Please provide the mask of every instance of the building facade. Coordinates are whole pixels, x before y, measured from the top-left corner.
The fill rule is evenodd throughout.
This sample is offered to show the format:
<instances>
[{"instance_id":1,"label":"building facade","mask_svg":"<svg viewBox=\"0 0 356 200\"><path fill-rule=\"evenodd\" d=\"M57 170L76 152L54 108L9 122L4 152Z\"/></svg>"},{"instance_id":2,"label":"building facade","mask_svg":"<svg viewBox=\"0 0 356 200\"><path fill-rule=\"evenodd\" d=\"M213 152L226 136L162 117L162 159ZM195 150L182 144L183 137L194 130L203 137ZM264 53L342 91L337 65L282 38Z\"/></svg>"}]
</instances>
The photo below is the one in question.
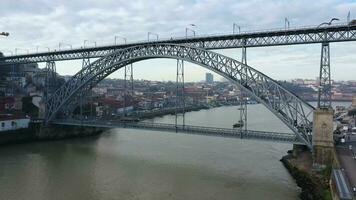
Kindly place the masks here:
<instances>
[{"instance_id":1,"label":"building facade","mask_svg":"<svg viewBox=\"0 0 356 200\"><path fill-rule=\"evenodd\" d=\"M30 119L26 117L18 116L10 114L2 114L4 115L0 115L0 132L4 131L8 131L13 130L24 128L28 128L30 120Z\"/></svg>"}]
</instances>

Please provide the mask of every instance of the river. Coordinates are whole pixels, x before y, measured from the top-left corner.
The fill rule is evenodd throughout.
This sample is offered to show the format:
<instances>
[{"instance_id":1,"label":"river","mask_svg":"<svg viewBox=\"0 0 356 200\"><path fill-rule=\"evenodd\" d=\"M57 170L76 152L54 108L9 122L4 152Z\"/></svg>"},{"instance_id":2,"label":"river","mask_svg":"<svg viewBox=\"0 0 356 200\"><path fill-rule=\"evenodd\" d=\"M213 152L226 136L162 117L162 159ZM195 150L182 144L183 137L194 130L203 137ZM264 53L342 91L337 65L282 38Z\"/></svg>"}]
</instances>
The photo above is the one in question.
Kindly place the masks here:
<instances>
[{"instance_id":1,"label":"river","mask_svg":"<svg viewBox=\"0 0 356 200\"><path fill-rule=\"evenodd\" d=\"M289 144L183 134L139 130L119 129L113 129L104 133L98 137L9 145L0 147L0 199L13 200L94 200L129 199L160 200L166 199L181 200L192 199L196 200L203 199L249 199L282 200L298 199L299 189L279 160L293 146ZM186 113L186 123L191 124L230 128L236 121L238 117L237 107L231 106ZM249 118L248 129L290 132L288 128L261 105L248 105L248 112ZM147 121L164 122L173 122L175 116L165 116Z\"/></svg>"}]
</instances>

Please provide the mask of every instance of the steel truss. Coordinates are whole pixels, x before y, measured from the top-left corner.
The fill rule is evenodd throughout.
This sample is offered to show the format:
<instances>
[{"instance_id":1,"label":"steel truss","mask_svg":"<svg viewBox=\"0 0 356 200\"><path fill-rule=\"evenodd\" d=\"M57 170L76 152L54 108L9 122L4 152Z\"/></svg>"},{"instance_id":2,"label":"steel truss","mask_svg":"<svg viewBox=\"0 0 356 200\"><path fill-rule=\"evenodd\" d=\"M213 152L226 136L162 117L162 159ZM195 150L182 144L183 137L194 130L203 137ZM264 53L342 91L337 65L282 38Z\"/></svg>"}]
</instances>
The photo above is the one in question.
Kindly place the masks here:
<instances>
[{"instance_id":1,"label":"steel truss","mask_svg":"<svg viewBox=\"0 0 356 200\"><path fill-rule=\"evenodd\" d=\"M155 58L167 58L178 59L197 64L215 72L220 75L235 83L244 90L244 92L251 96L265 106L271 111L282 121L310 148L312 148L312 127L312 123L309 119L315 109L313 107L283 87L278 83L264 74L240 62L220 54L202 49L182 45L166 44L151 44L146 45L131 47L115 52L99 59L77 73L52 95L47 105L47 109L46 122L49 123L66 103L83 91L87 91L96 84L115 71L129 64L143 60Z\"/></svg>"},{"instance_id":2,"label":"steel truss","mask_svg":"<svg viewBox=\"0 0 356 200\"><path fill-rule=\"evenodd\" d=\"M240 90L240 105L239 109L240 113L240 118L239 122L243 124L242 125L241 127L240 125L241 137L243 137L243 130L247 131L247 100L242 90ZM247 65L247 56L246 47L243 47L242 50L242 56L241 63L245 65ZM247 73L246 70L245 73ZM246 79L245 81L247 81Z\"/></svg>"},{"instance_id":3,"label":"steel truss","mask_svg":"<svg viewBox=\"0 0 356 200\"><path fill-rule=\"evenodd\" d=\"M321 54L321 58L320 69L319 78L318 99L318 107L321 108L331 108L331 83L330 62L330 50L329 43L322 43Z\"/></svg>"},{"instance_id":4,"label":"steel truss","mask_svg":"<svg viewBox=\"0 0 356 200\"><path fill-rule=\"evenodd\" d=\"M90 58L95 58L102 57L117 50L140 45L165 44L179 44L208 49L222 49L231 48L252 47L269 46L286 45L303 44L318 43L333 42L356 41L356 26L340 25L341 26L316 27L293 29L274 31L263 31L250 33L234 34L208 36L189 38L184 38L145 42L107 46L86 48L51 52L22 55L9 56L0 58L0 62L15 63L20 63L43 62L55 60L65 60L82 59L85 54L90 54Z\"/></svg>"},{"instance_id":5,"label":"steel truss","mask_svg":"<svg viewBox=\"0 0 356 200\"><path fill-rule=\"evenodd\" d=\"M179 118L181 118L181 123L183 126L184 128L185 124L185 100L184 81L184 60L181 60L177 59L176 87L176 92L175 111L175 124L177 128L179 124Z\"/></svg>"},{"instance_id":6,"label":"steel truss","mask_svg":"<svg viewBox=\"0 0 356 200\"><path fill-rule=\"evenodd\" d=\"M124 115L126 118L127 114L127 110L126 107L128 104L128 95L132 99L134 92L133 87L134 89L133 80L133 66L131 63L129 66L125 66L124 69Z\"/></svg>"},{"instance_id":7,"label":"steel truss","mask_svg":"<svg viewBox=\"0 0 356 200\"><path fill-rule=\"evenodd\" d=\"M171 132L175 132L191 134L210 136L224 137L233 138L241 138L239 132L236 132L236 129L209 127L204 126L180 125L160 123L140 122L126 122L98 120L86 120L83 122L77 120L69 119L64 120L56 120L51 123L56 124L74 126L78 126L78 125L91 127L114 128L128 128L149 130ZM265 131L245 130L244 133L244 139L250 139L270 141L288 143L299 144L303 144L296 135L292 133L288 133L270 132Z\"/></svg>"},{"instance_id":8,"label":"steel truss","mask_svg":"<svg viewBox=\"0 0 356 200\"><path fill-rule=\"evenodd\" d=\"M45 86L46 90L45 91L45 96L47 100L56 90L57 88L57 82L56 69L56 65L54 61L49 61L47 62L46 63L46 68L45 66L46 72L46 77Z\"/></svg>"},{"instance_id":9,"label":"steel truss","mask_svg":"<svg viewBox=\"0 0 356 200\"><path fill-rule=\"evenodd\" d=\"M86 100L87 102L87 99L84 99L85 96L90 98L91 96L91 88L90 90L86 91L90 93L90 95L84 95L87 93L81 92L80 95L80 105L79 103L80 109L80 118L83 119L83 106ZM83 56L82 65L82 70L90 65L90 59L89 54L85 53Z\"/></svg>"}]
</instances>

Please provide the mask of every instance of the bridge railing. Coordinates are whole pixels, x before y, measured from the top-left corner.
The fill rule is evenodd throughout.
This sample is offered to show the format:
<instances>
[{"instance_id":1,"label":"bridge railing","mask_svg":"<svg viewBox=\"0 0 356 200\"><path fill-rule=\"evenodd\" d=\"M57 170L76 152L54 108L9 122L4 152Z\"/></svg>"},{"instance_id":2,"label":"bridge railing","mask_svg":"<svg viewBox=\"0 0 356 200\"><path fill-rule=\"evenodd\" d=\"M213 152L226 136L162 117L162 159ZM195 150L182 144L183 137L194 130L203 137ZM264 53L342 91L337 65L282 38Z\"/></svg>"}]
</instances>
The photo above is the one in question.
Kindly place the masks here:
<instances>
[{"instance_id":1,"label":"bridge railing","mask_svg":"<svg viewBox=\"0 0 356 200\"><path fill-rule=\"evenodd\" d=\"M98 126L110 128L137 128L151 130L171 131L192 133L197 134L211 135L225 137L236 137L248 139L254 138L252 139L272 140L290 142L300 143L297 138L295 134L291 133L270 132L253 130L243 130L230 128L207 127L205 126L183 125L178 125L166 123L135 122L110 121L94 120L72 120L57 120L53 121L54 124L73 125L91 126L94 127Z\"/></svg>"}]
</instances>

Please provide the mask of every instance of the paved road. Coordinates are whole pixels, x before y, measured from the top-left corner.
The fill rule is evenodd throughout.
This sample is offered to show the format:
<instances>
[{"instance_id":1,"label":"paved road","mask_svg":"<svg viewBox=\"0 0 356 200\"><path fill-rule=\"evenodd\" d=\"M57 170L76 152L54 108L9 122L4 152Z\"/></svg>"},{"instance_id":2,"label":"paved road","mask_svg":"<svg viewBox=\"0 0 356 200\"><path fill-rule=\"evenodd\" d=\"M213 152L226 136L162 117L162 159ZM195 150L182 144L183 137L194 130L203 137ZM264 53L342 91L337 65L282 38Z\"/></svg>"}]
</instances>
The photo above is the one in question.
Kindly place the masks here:
<instances>
[{"instance_id":1,"label":"paved road","mask_svg":"<svg viewBox=\"0 0 356 200\"><path fill-rule=\"evenodd\" d=\"M356 189L356 159L353 158L353 154L354 151L356 154L356 142L349 142L339 146L336 149L341 166L344 169L348 179L350 183L351 188L355 187ZM349 145L352 145L353 151L353 152L352 152L349 148Z\"/></svg>"}]
</instances>

